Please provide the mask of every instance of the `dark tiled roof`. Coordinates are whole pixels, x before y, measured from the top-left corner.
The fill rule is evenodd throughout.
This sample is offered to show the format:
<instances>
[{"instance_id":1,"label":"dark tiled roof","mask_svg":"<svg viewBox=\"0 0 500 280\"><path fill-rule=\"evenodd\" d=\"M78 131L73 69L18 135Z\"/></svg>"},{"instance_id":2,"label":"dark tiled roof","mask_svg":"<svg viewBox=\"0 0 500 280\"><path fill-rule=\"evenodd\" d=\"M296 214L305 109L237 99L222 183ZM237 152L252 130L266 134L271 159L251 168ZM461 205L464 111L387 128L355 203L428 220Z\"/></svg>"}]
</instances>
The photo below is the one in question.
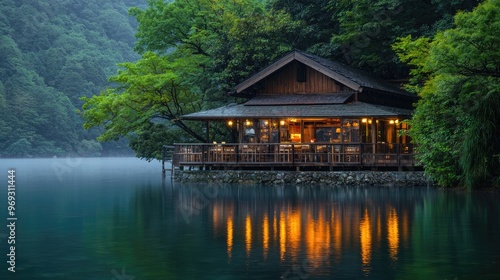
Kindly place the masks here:
<instances>
[{"instance_id":1,"label":"dark tiled roof","mask_svg":"<svg viewBox=\"0 0 500 280\"><path fill-rule=\"evenodd\" d=\"M371 116L375 117L406 116L411 116L412 110L383 106L375 105L359 102L353 102L355 103L343 104L311 105L300 105L288 106L284 105L266 106L245 106L244 104L230 105L206 111L198 112L183 116L183 119L198 120L217 119L240 118L267 118L306 117L358 117Z\"/></svg>"},{"instance_id":2,"label":"dark tiled roof","mask_svg":"<svg viewBox=\"0 0 500 280\"><path fill-rule=\"evenodd\" d=\"M350 93L319 94L299 94L277 95L260 95L253 98L248 101L243 105L247 106L252 106L257 105L262 106L269 105L303 105L326 104L341 104L346 102L354 93L350 92Z\"/></svg>"}]
</instances>

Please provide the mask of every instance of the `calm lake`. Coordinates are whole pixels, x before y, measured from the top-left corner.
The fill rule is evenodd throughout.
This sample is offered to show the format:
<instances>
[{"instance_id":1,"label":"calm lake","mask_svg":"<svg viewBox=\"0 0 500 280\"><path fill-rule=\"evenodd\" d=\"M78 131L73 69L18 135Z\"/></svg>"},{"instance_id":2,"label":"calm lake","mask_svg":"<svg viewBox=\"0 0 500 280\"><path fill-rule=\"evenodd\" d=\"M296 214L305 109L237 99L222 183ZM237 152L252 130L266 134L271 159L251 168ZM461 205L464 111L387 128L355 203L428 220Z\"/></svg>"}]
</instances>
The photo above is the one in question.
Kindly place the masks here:
<instances>
[{"instance_id":1,"label":"calm lake","mask_svg":"<svg viewBox=\"0 0 500 280\"><path fill-rule=\"evenodd\" d=\"M451 192L424 187L352 187L220 185L180 185L161 178L161 163L143 161L132 158L69 158L65 159L0 159L0 175L3 186L0 195L0 279L104 279L108 280L173 279L492 279L500 279L500 194ZM10 237L8 215L8 169L16 169L15 224L15 273L9 272Z\"/></svg>"}]
</instances>

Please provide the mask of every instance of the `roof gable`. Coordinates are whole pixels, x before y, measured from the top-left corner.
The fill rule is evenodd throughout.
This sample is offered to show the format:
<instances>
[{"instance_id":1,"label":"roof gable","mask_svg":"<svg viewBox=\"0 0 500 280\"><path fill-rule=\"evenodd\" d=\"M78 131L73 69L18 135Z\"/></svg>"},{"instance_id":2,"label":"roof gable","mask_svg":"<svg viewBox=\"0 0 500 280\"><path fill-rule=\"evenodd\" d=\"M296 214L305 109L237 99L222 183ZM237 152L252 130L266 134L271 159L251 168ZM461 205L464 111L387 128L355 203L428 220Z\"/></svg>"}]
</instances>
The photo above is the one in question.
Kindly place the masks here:
<instances>
[{"instance_id":1,"label":"roof gable","mask_svg":"<svg viewBox=\"0 0 500 280\"><path fill-rule=\"evenodd\" d=\"M334 80L342 84L355 91L361 92L365 88L370 88L382 91L405 95L412 95L392 85L387 83L363 71L310 54L296 50L287 54L283 57L236 86L235 91L236 94L243 93L253 86L260 82L292 62L297 61Z\"/></svg>"},{"instance_id":2,"label":"roof gable","mask_svg":"<svg viewBox=\"0 0 500 280\"><path fill-rule=\"evenodd\" d=\"M290 63L294 61L298 61L311 68L341 83L354 90L359 90L360 85L330 70L324 66L309 58L302 53L298 51L294 51L289 53L283 57L236 86L236 94L241 93L248 89L259 82L263 80L284 67Z\"/></svg>"}]
</instances>

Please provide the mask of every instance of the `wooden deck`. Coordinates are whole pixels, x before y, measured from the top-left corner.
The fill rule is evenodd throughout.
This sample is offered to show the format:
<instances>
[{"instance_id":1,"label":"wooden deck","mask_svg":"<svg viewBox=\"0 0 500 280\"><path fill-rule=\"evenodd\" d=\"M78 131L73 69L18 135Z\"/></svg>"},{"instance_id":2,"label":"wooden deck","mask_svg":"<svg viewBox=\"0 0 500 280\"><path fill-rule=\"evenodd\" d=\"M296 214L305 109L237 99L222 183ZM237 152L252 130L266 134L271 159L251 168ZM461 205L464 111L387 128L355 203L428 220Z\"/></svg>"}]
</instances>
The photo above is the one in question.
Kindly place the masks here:
<instances>
[{"instance_id":1,"label":"wooden deck","mask_svg":"<svg viewBox=\"0 0 500 280\"><path fill-rule=\"evenodd\" d=\"M365 168L388 167L401 169L420 166L414 157L414 146L410 144L367 144L337 143L289 143L257 144L226 143L206 144L184 144L174 144L174 150L172 162L174 167L195 166L206 168L268 168L280 167L285 168L301 168L312 167L332 170L337 167L346 168Z\"/></svg>"}]
</instances>

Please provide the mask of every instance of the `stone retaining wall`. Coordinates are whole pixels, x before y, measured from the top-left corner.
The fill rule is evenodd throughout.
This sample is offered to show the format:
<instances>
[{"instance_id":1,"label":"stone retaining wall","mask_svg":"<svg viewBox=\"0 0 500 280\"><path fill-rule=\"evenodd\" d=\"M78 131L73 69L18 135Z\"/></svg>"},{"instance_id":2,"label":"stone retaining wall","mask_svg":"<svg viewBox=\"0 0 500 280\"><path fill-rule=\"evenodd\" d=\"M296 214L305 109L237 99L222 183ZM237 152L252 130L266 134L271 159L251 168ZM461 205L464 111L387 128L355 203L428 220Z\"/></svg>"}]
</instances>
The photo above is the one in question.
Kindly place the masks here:
<instances>
[{"instance_id":1,"label":"stone retaining wall","mask_svg":"<svg viewBox=\"0 0 500 280\"><path fill-rule=\"evenodd\" d=\"M288 171L244 171L238 170L216 171L212 170L208 171L200 170L175 170L174 179L177 182L206 183L226 183L249 184L284 184L305 185L309 184L332 185L366 185L389 186L398 185L419 186L433 184L421 171L407 171L403 172L391 171L304 171L300 172Z\"/></svg>"}]
</instances>

